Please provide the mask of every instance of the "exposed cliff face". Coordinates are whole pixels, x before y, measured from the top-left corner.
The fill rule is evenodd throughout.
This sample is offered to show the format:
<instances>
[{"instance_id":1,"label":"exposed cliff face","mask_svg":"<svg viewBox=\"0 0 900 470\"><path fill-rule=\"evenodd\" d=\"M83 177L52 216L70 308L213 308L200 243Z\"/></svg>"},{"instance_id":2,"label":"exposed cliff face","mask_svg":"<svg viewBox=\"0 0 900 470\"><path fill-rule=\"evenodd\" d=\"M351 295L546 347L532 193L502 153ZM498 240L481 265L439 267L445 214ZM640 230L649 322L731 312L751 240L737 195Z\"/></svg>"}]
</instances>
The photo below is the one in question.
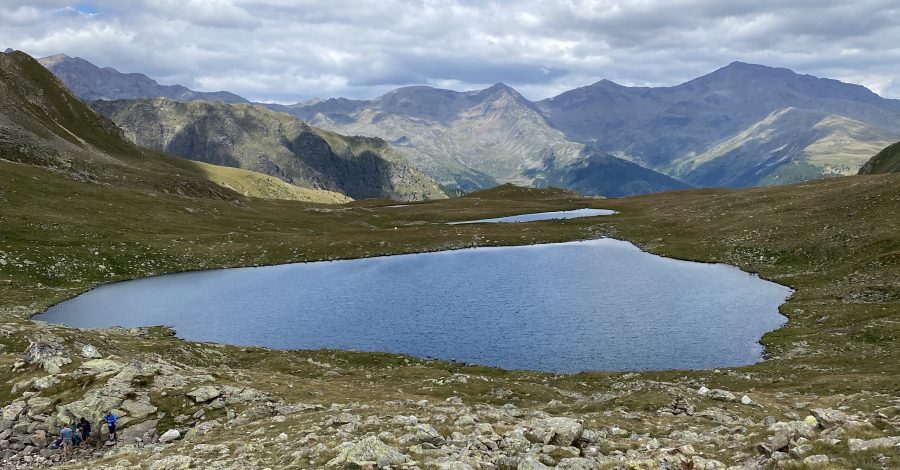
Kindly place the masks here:
<instances>
[{"instance_id":1,"label":"exposed cliff face","mask_svg":"<svg viewBox=\"0 0 900 470\"><path fill-rule=\"evenodd\" d=\"M442 189L433 181L417 172L402 155L381 139L365 137L347 137L312 127L289 115L278 113L257 105L231 105L220 102L197 102L183 103L160 98L141 100L98 101L93 103L94 109L110 118L123 129L127 138L139 145L157 149L187 158L214 164L248 169L276 177L294 185L338 192L354 198L388 197L406 200L420 200L446 197Z\"/></svg>"}]
</instances>

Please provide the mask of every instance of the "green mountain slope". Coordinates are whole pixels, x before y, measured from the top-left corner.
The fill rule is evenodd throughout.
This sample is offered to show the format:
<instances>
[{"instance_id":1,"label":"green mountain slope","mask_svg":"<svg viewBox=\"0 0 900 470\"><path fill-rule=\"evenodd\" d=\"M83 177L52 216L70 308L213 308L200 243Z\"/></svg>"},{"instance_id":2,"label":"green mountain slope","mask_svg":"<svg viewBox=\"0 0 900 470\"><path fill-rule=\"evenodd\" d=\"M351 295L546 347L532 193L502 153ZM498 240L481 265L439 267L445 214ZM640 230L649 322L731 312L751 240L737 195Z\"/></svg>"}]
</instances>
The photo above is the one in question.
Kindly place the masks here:
<instances>
[{"instance_id":1,"label":"green mountain slope","mask_svg":"<svg viewBox=\"0 0 900 470\"><path fill-rule=\"evenodd\" d=\"M900 141L885 148L865 163L858 173L862 175L869 174L892 173L900 172Z\"/></svg>"},{"instance_id":2,"label":"green mountain slope","mask_svg":"<svg viewBox=\"0 0 900 470\"><path fill-rule=\"evenodd\" d=\"M300 191L276 179L248 171L223 175L219 167L202 167L193 162L137 147L125 139L120 129L110 120L96 113L65 88L61 82L27 54L13 52L0 54L0 160L44 167L73 180L188 196L221 199L235 199L242 195L256 197L326 202L346 202L344 196L318 191ZM236 192L216 183L227 181L241 190Z\"/></svg>"},{"instance_id":3,"label":"green mountain slope","mask_svg":"<svg viewBox=\"0 0 900 470\"><path fill-rule=\"evenodd\" d=\"M198 101L186 103L160 99L97 101L92 104L94 109L110 118L123 129L127 138L140 145L160 150L194 160L221 165L248 169L276 177L297 186L334 191L356 198L386 197L408 200L433 199L447 197L442 189L433 181L419 173L407 163L403 156L384 141L376 138L347 137L312 127L291 116L256 105Z\"/></svg>"},{"instance_id":4,"label":"green mountain slope","mask_svg":"<svg viewBox=\"0 0 900 470\"><path fill-rule=\"evenodd\" d=\"M583 194L598 194L610 197L619 197L692 188L688 184L628 161L605 154L591 154L587 151L577 162L545 172L541 178L535 181L535 186L554 186L572 189Z\"/></svg>"}]
</instances>

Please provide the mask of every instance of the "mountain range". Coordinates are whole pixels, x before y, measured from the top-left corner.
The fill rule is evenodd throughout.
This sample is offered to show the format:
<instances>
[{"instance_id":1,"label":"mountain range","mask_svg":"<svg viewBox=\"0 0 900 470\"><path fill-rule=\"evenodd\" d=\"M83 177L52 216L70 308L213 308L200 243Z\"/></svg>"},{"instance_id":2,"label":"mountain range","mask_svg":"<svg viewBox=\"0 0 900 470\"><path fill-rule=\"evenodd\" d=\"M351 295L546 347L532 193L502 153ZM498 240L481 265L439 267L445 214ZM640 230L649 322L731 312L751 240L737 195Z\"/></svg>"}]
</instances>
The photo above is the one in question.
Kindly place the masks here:
<instances>
[{"instance_id":1,"label":"mountain range","mask_svg":"<svg viewBox=\"0 0 900 470\"><path fill-rule=\"evenodd\" d=\"M627 87L605 80L540 101L530 101L502 82L483 90L463 92L420 86L399 88L373 100L319 99L291 105L265 104L272 110L292 115L325 132L381 138L390 143L395 153L408 160L415 169L448 188L467 191L509 182L540 187L551 185L564 186L588 194L618 196L691 187L742 187L788 183L824 177L854 174L878 151L900 138L900 101L882 98L862 86L795 73L787 69L735 62L700 78L672 87ZM135 87L120 86L130 93L115 93L92 75L111 69L76 67L83 59L56 59L49 67L83 99L126 99L164 96L150 87L134 94ZM179 101L216 98L188 94L169 98ZM98 110L109 113L118 124L123 124L109 106L95 105ZM169 149L178 155L203 160L186 152ZM118 74L123 81L135 74ZM84 86L96 82L96 90Z\"/></svg>"},{"instance_id":2,"label":"mountain range","mask_svg":"<svg viewBox=\"0 0 900 470\"><path fill-rule=\"evenodd\" d=\"M95 101L91 103L95 110L113 120L135 144L190 159L214 164L247 169L275 177L294 185L338 192L356 199L386 197L402 200L438 199L447 197L442 188L432 180L415 170L400 153L381 139L369 137L347 137L312 127L289 115L276 112L259 105L226 103L219 101L202 101L180 102L162 98L133 100Z\"/></svg>"}]
</instances>

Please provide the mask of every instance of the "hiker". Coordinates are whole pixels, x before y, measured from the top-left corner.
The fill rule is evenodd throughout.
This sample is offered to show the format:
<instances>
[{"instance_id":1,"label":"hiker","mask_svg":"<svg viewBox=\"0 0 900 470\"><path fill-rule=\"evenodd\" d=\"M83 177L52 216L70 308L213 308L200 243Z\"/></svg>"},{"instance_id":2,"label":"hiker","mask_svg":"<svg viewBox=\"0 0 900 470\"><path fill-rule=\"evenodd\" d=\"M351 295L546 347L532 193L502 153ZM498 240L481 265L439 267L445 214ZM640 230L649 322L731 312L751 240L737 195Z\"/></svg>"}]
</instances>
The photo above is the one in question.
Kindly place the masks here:
<instances>
[{"instance_id":1,"label":"hiker","mask_svg":"<svg viewBox=\"0 0 900 470\"><path fill-rule=\"evenodd\" d=\"M62 438L63 458L65 461L69 458L73 450L74 432L69 426L68 424L64 424L64 425L60 432L60 437Z\"/></svg>"},{"instance_id":2,"label":"hiker","mask_svg":"<svg viewBox=\"0 0 900 470\"><path fill-rule=\"evenodd\" d=\"M101 425L106 424L109 430L110 436L110 440L116 443L118 442L117 434L116 429L116 416L110 412L106 412L106 413L101 421Z\"/></svg>"},{"instance_id":3,"label":"hiker","mask_svg":"<svg viewBox=\"0 0 900 470\"><path fill-rule=\"evenodd\" d=\"M85 444L90 444L91 428L91 424L83 417L81 417L79 422L77 426L81 433L82 439Z\"/></svg>"},{"instance_id":4,"label":"hiker","mask_svg":"<svg viewBox=\"0 0 900 470\"><path fill-rule=\"evenodd\" d=\"M70 426L73 431L73 447L79 447L83 440L76 422L75 420Z\"/></svg>"}]
</instances>

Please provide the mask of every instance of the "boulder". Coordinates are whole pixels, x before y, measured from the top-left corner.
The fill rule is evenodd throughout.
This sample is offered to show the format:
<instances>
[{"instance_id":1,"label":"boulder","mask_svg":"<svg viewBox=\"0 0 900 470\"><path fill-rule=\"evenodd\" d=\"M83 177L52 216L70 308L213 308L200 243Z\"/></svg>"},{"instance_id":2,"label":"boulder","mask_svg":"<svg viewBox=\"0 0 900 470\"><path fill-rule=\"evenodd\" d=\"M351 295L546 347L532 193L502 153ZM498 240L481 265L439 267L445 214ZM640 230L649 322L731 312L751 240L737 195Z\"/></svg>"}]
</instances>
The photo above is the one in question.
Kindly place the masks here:
<instances>
[{"instance_id":1,"label":"boulder","mask_svg":"<svg viewBox=\"0 0 900 470\"><path fill-rule=\"evenodd\" d=\"M19 401L20 402L14 402L2 408L2 420L10 422L15 421L22 413L25 409L27 403Z\"/></svg>"},{"instance_id":2,"label":"boulder","mask_svg":"<svg viewBox=\"0 0 900 470\"><path fill-rule=\"evenodd\" d=\"M60 379L52 375L41 377L36 379L32 382L31 386L34 390L41 391L54 387L60 383Z\"/></svg>"},{"instance_id":3,"label":"boulder","mask_svg":"<svg viewBox=\"0 0 900 470\"><path fill-rule=\"evenodd\" d=\"M468 464L464 462L456 461L451 462L441 462L438 466L438 470L475 470L475 468Z\"/></svg>"},{"instance_id":4,"label":"boulder","mask_svg":"<svg viewBox=\"0 0 900 470\"><path fill-rule=\"evenodd\" d=\"M900 436L895 436L893 437L886 437L867 440L855 439L848 439L848 445L850 452L863 452L873 450L889 448L900 445Z\"/></svg>"},{"instance_id":5,"label":"boulder","mask_svg":"<svg viewBox=\"0 0 900 470\"><path fill-rule=\"evenodd\" d=\"M220 389L214 386L206 385L207 386L202 386L187 393L186 395L197 403L204 403L209 402L219 397L222 393Z\"/></svg>"},{"instance_id":6,"label":"boulder","mask_svg":"<svg viewBox=\"0 0 900 470\"><path fill-rule=\"evenodd\" d=\"M81 347L81 357L89 359L93 359L102 357L102 356L97 348L90 344L86 344Z\"/></svg>"},{"instance_id":7,"label":"boulder","mask_svg":"<svg viewBox=\"0 0 900 470\"><path fill-rule=\"evenodd\" d=\"M812 455L807 457L803 459L803 464L807 466L811 466L826 465L830 463L830 458L826 455L818 454L816 455Z\"/></svg>"},{"instance_id":8,"label":"boulder","mask_svg":"<svg viewBox=\"0 0 900 470\"><path fill-rule=\"evenodd\" d=\"M144 440L146 443L146 437L150 437L155 434L158 421L156 420L149 420L127 426L120 430L117 430L120 440L125 443L134 443L138 439Z\"/></svg>"},{"instance_id":9,"label":"boulder","mask_svg":"<svg viewBox=\"0 0 900 470\"><path fill-rule=\"evenodd\" d=\"M158 408L150 403L148 397L144 397L140 400L126 400L120 405L123 410L127 412L128 416L134 419L141 419L157 412Z\"/></svg>"},{"instance_id":10,"label":"boulder","mask_svg":"<svg viewBox=\"0 0 900 470\"><path fill-rule=\"evenodd\" d=\"M530 441L534 443L551 444L561 446L572 446L575 441L580 437L583 431L583 425L575 419L563 417L550 417L552 418L538 419L533 421L525 425L525 437Z\"/></svg>"},{"instance_id":11,"label":"boulder","mask_svg":"<svg viewBox=\"0 0 900 470\"><path fill-rule=\"evenodd\" d=\"M176 429L169 429L159 437L159 443L167 443L178 439L181 437L181 433Z\"/></svg>"},{"instance_id":12,"label":"boulder","mask_svg":"<svg viewBox=\"0 0 900 470\"><path fill-rule=\"evenodd\" d=\"M24 353L23 360L29 364L38 364L47 372L53 374L60 372L61 367L72 362L68 356L68 352L60 339L51 335L41 335L31 341Z\"/></svg>"},{"instance_id":13,"label":"boulder","mask_svg":"<svg viewBox=\"0 0 900 470\"><path fill-rule=\"evenodd\" d=\"M76 371L76 375L99 375L107 373L116 373L123 369L125 365L116 361L104 359L92 359L84 362Z\"/></svg>"},{"instance_id":14,"label":"boulder","mask_svg":"<svg viewBox=\"0 0 900 470\"><path fill-rule=\"evenodd\" d=\"M567 458L560 460L556 467L557 470L598 470L601 468L599 463L590 459L579 457L572 458Z\"/></svg>"},{"instance_id":15,"label":"boulder","mask_svg":"<svg viewBox=\"0 0 900 470\"><path fill-rule=\"evenodd\" d=\"M252 401L258 401L266 398L265 393L250 387L238 387L229 385L225 385L220 388L221 395L224 399L226 405L231 405L240 403L244 403Z\"/></svg>"},{"instance_id":16,"label":"boulder","mask_svg":"<svg viewBox=\"0 0 900 470\"><path fill-rule=\"evenodd\" d=\"M842 411L825 408L810 409L810 413L824 429L843 424L848 421L848 416Z\"/></svg>"},{"instance_id":17,"label":"boulder","mask_svg":"<svg viewBox=\"0 0 900 470\"><path fill-rule=\"evenodd\" d=\"M760 444L760 448L766 455L771 457L774 453L787 448L793 433L790 429L781 429L773 436L771 438L768 442Z\"/></svg>"},{"instance_id":18,"label":"boulder","mask_svg":"<svg viewBox=\"0 0 900 470\"><path fill-rule=\"evenodd\" d=\"M540 462L536 456L529 455L519 461L516 470L550 470L550 467L547 466Z\"/></svg>"},{"instance_id":19,"label":"boulder","mask_svg":"<svg viewBox=\"0 0 900 470\"><path fill-rule=\"evenodd\" d=\"M751 398L746 395L743 395L740 401L741 401L741 403L745 405L749 405L753 404L753 402Z\"/></svg>"},{"instance_id":20,"label":"boulder","mask_svg":"<svg viewBox=\"0 0 900 470\"><path fill-rule=\"evenodd\" d=\"M31 437L31 443L35 448L39 449L43 449L47 447L48 443L48 437L46 431L42 430L37 430Z\"/></svg>"},{"instance_id":21,"label":"boulder","mask_svg":"<svg viewBox=\"0 0 900 470\"><path fill-rule=\"evenodd\" d=\"M408 457L396 449L382 442L378 437L370 436L356 442L346 442L341 444L337 447L339 455L327 462L326 466L343 468L357 466L361 467L366 465L382 467L400 465L409 461Z\"/></svg>"},{"instance_id":22,"label":"boulder","mask_svg":"<svg viewBox=\"0 0 900 470\"><path fill-rule=\"evenodd\" d=\"M181 455L174 455L172 456L168 456L150 463L149 470L179 470L191 468L193 461L192 457Z\"/></svg>"},{"instance_id":23,"label":"boulder","mask_svg":"<svg viewBox=\"0 0 900 470\"><path fill-rule=\"evenodd\" d=\"M415 434L414 432L415 440L419 443L428 443L438 447L445 444L445 440L435 428L428 424L420 424L415 427Z\"/></svg>"},{"instance_id":24,"label":"boulder","mask_svg":"<svg viewBox=\"0 0 900 470\"><path fill-rule=\"evenodd\" d=\"M736 402L737 400L736 396L732 393L728 391L719 389L713 389L708 392L709 397L715 400L731 402Z\"/></svg>"}]
</instances>

